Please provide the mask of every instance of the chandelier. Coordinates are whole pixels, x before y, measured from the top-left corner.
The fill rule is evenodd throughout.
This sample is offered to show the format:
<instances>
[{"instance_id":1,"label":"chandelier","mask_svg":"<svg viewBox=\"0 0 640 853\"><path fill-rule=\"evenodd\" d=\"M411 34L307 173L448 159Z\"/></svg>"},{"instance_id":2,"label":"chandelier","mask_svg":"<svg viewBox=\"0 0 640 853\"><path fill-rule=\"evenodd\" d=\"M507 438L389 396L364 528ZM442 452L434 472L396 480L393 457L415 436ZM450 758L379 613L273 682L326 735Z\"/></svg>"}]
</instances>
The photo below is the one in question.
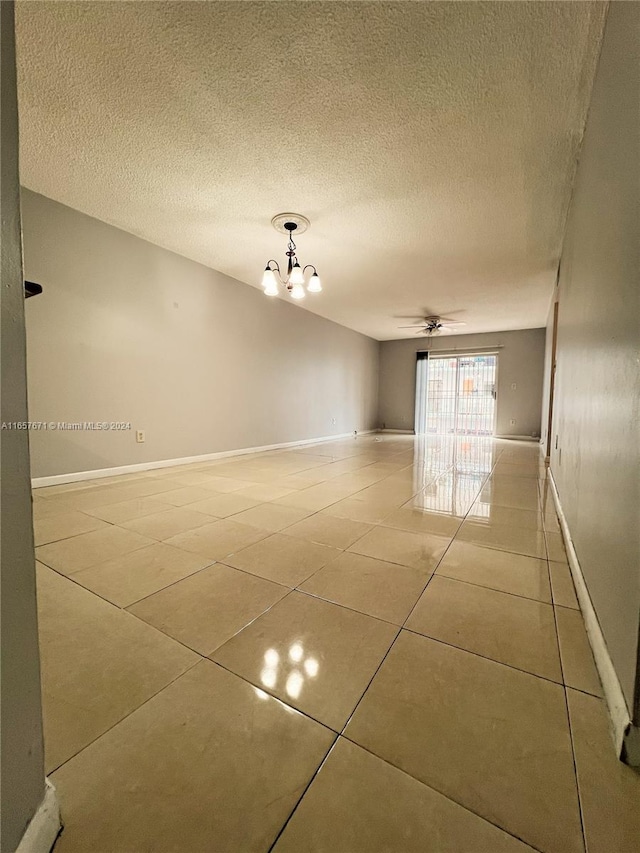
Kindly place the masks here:
<instances>
[{"instance_id":1,"label":"chandelier","mask_svg":"<svg viewBox=\"0 0 640 853\"><path fill-rule=\"evenodd\" d=\"M299 300L305 297L307 291L311 293L318 293L323 289L315 266L311 264L301 267L297 257L293 234L303 233L310 225L309 220L302 215L289 213L276 215L272 220L272 225L281 233L288 234L288 239L286 255L288 259L287 268L287 277L283 278L279 264L273 259L269 260L265 268L262 279L262 285L265 295L272 296L277 296L279 292L279 285L285 288L293 299ZM308 285L305 281L305 273L307 269L313 269Z\"/></svg>"}]
</instances>

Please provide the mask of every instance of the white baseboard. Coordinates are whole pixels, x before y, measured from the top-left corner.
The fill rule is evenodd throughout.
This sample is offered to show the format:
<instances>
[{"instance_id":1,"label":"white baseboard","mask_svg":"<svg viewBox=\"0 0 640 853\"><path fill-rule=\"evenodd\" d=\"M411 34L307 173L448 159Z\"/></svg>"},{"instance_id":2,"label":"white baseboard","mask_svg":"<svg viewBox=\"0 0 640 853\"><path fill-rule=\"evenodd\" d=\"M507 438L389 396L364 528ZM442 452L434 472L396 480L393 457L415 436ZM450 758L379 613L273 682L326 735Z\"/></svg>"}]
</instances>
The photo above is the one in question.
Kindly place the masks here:
<instances>
[{"instance_id":1,"label":"white baseboard","mask_svg":"<svg viewBox=\"0 0 640 853\"><path fill-rule=\"evenodd\" d=\"M45 779L45 791L43 799L38 809L29 824L17 848L15 853L47 853L51 850L62 827L58 802L55 789L48 779Z\"/></svg>"},{"instance_id":2,"label":"white baseboard","mask_svg":"<svg viewBox=\"0 0 640 853\"><path fill-rule=\"evenodd\" d=\"M121 466L32 478L32 487L35 488L102 478L168 467L209 461L224 458L295 447L309 446L330 441L356 437L375 433L379 430L372 429L363 431L353 432L263 446L249 447L194 456L130 464Z\"/></svg>"},{"instance_id":3,"label":"white baseboard","mask_svg":"<svg viewBox=\"0 0 640 853\"><path fill-rule=\"evenodd\" d=\"M525 441L539 443L539 437L528 435L499 434L495 435L496 439Z\"/></svg>"},{"instance_id":4,"label":"white baseboard","mask_svg":"<svg viewBox=\"0 0 640 853\"><path fill-rule=\"evenodd\" d=\"M412 435L416 433L414 430L391 429L384 428L376 431L380 433L395 434L408 434Z\"/></svg>"},{"instance_id":5,"label":"white baseboard","mask_svg":"<svg viewBox=\"0 0 640 853\"><path fill-rule=\"evenodd\" d=\"M607 647L580 565L572 540L570 532L551 470L549 468L548 472L553 498L559 519L569 564L586 629L601 682L610 718L614 742L618 757L622 754L623 741L631 723L631 718L621 686Z\"/></svg>"}]
</instances>

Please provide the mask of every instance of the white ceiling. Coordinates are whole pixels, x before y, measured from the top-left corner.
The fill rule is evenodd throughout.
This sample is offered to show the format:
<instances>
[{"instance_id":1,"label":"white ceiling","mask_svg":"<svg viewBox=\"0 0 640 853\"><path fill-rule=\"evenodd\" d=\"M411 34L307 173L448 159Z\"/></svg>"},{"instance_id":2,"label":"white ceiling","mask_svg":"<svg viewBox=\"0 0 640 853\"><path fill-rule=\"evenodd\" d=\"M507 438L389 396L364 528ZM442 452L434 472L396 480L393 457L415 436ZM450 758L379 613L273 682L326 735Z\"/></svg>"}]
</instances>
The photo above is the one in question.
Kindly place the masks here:
<instances>
[{"instance_id":1,"label":"white ceiling","mask_svg":"<svg viewBox=\"0 0 640 853\"><path fill-rule=\"evenodd\" d=\"M269 223L281 211L301 212L311 218L312 228L298 239L300 261L316 263L324 283L324 293L305 299L305 308L381 340L404 337L397 327L428 311L466 321L463 333L543 326L555 278L575 161L584 125L606 4L584 2L40 2L20 0L17 13L22 179L27 187L258 287L267 258L284 260L285 240Z\"/></svg>"}]
</instances>

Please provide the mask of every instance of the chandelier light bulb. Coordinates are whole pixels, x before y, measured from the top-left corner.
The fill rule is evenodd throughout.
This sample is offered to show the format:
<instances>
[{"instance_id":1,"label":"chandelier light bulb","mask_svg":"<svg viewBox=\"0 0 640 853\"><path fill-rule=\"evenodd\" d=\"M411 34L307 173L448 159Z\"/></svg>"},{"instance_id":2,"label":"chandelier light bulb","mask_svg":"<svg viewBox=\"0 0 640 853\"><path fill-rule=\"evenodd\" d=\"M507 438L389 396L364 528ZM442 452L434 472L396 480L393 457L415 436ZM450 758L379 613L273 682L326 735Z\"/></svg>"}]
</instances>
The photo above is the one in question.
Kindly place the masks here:
<instances>
[{"instance_id":1,"label":"chandelier light bulb","mask_svg":"<svg viewBox=\"0 0 640 853\"><path fill-rule=\"evenodd\" d=\"M290 292L293 299L299 300L305 297L305 292L304 288L302 284L294 284Z\"/></svg>"},{"instance_id":2,"label":"chandelier light bulb","mask_svg":"<svg viewBox=\"0 0 640 853\"><path fill-rule=\"evenodd\" d=\"M297 259L293 266L291 273L289 277L289 283L295 286L304 284L304 279L303 272Z\"/></svg>"},{"instance_id":3,"label":"chandelier light bulb","mask_svg":"<svg viewBox=\"0 0 640 853\"><path fill-rule=\"evenodd\" d=\"M271 296L278 294L278 287L276 277L274 271L267 266L263 274L262 283L265 294Z\"/></svg>"},{"instance_id":4,"label":"chandelier light bulb","mask_svg":"<svg viewBox=\"0 0 640 853\"><path fill-rule=\"evenodd\" d=\"M310 279L307 290L312 293L318 293L322 291L322 287L320 278L316 271L314 272Z\"/></svg>"}]
</instances>

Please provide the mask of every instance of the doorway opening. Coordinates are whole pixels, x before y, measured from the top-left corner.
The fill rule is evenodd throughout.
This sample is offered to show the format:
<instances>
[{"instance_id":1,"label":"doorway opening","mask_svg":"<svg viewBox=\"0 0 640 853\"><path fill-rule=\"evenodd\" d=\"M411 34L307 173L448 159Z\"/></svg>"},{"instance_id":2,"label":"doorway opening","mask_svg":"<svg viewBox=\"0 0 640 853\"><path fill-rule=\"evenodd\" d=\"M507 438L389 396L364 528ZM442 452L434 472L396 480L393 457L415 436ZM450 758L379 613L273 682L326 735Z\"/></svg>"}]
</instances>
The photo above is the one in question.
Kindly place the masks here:
<instances>
[{"instance_id":1,"label":"doorway opening","mask_svg":"<svg viewBox=\"0 0 640 853\"><path fill-rule=\"evenodd\" d=\"M439 355L426 353L418 353L417 368L415 433L420 434L478 436L490 436L495 434L498 358L496 353L489 354Z\"/></svg>"}]
</instances>

